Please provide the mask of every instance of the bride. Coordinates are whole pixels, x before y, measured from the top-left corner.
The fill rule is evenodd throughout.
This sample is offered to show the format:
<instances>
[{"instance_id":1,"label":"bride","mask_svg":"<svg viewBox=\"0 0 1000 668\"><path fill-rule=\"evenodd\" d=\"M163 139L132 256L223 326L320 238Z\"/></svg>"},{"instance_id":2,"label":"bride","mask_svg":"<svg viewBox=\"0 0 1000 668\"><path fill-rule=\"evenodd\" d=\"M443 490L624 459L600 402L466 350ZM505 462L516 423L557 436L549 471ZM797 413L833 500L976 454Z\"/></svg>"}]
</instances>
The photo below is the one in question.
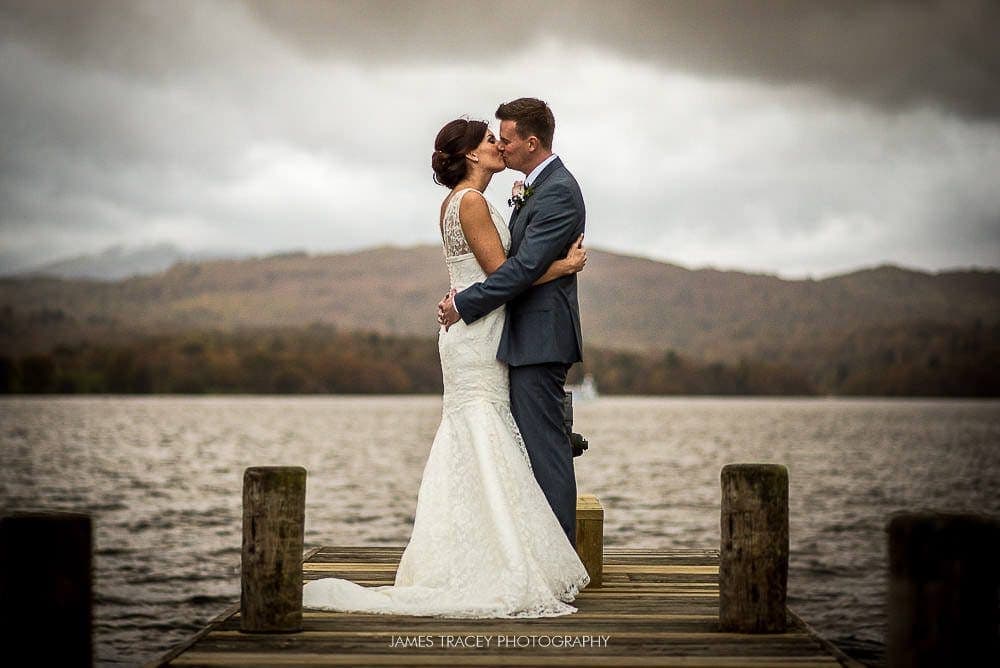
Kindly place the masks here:
<instances>
[{"instance_id":1,"label":"bride","mask_svg":"<svg viewBox=\"0 0 1000 668\"><path fill-rule=\"evenodd\" d=\"M577 611L570 603L590 579L534 477L528 455L510 409L507 366L495 359L506 313L502 306L469 326L460 321L438 335L444 385L443 414L424 469L411 537L402 555L393 586L365 587L336 577L310 581L304 586L303 603L306 608L390 614L479 618L559 616ZM511 236L501 215L482 195L493 175L507 168L496 138L483 121L459 119L446 124L437 135L432 161L435 181L451 189L441 206L440 223L445 257L453 291L482 280L504 263ZM579 238L564 259L555 261L537 283L580 271L587 260Z\"/></svg>"}]
</instances>

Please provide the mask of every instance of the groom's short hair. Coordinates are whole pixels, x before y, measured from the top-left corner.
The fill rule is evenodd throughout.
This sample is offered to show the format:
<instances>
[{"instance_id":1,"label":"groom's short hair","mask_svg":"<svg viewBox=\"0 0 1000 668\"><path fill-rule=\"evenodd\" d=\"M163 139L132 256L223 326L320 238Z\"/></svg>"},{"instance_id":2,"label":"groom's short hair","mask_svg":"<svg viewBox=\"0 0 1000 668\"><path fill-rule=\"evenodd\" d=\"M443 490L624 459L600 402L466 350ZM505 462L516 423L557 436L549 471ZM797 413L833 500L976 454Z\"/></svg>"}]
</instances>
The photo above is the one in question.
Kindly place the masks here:
<instances>
[{"instance_id":1,"label":"groom's short hair","mask_svg":"<svg viewBox=\"0 0 1000 668\"><path fill-rule=\"evenodd\" d=\"M498 120L516 121L517 134L523 139L532 135L536 136L545 149L551 150L555 127L554 114L544 101L534 98L521 98L499 105L495 115Z\"/></svg>"}]
</instances>

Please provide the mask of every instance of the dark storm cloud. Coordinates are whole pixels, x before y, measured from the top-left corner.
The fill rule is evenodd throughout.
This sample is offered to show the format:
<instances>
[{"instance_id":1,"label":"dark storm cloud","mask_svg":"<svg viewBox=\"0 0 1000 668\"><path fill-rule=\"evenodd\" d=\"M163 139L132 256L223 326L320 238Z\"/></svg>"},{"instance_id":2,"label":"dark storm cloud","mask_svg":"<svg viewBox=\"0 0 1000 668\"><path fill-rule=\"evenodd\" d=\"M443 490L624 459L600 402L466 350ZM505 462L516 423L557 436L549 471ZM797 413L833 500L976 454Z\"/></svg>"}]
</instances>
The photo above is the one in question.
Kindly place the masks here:
<instances>
[{"instance_id":1,"label":"dark storm cloud","mask_svg":"<svg viewBox=\"0 0 1000 668\"><path fill-rule=\"evenodd\" d=\"M379 2L322 3L310 2L254 2L250 5L269 26L295 46L316 54L331 52L362 53L372 60L419 59L497 59L540 38L551 37L604 47L672 69L681 69L699 73L814 85L848 97L891 108L928 104L973 117L1000 117L1000 4L994 0L887 1L855 0L739 1L697 0L685 2L599 0L556 3L519 2L457 2L415 3Z\"/></svg>"},{"instance_id":2,"label":"dark storm cloud","mask_svg":"<svg viewBox=\"0 0 1000 668\"><path fill-rule=\"evenodd\" d=\"M970 117L995 118L1000 114L1000 4L994 0L925 1L847 0L748 1L572 0L565 2L444 2L253 0L245 8L294 48L317 57L340 55L374 63L477 60L496 61L525 46L547 38L606 48L665 67L697 73L813 85L847 97L890 108L929 104ZM237 56L228 51L225 31L208 40L200 40L201 3L141 3L124 0L66 2L59 0L4 0L0 5L4 32L30 35L51 52L74 63L88 63L168 79L207 57L220 66Z\"/></svg>"},{"instance_id":3,"label":"dark storm cloud","mask_svg":"<svg viewBox=\"0 0 1000 668\"><path fill-rule=\"evenodd\" d=\"M139 79L168 79L187 74L194 67L211 59L213 66L226 66L227 34L217 32L211 40L205 39L208 27L217 30L219 26L205 26L203 20L210 3L172 2L149 2L134 0L84 0L77 2L58 0L0 0L0 37L29 42L52 57L74 67L103 69L130 74Z\"/></svg>"}]
</instances>

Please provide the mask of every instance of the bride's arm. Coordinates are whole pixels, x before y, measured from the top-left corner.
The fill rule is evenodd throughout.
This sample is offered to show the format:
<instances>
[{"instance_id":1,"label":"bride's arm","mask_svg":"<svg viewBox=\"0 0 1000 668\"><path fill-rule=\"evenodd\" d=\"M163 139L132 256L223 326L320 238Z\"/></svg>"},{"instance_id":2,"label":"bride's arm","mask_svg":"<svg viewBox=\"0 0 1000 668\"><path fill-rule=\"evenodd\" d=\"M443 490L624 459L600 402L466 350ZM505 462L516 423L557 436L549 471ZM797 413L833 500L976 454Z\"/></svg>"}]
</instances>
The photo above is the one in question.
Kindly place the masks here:
<instances>
[{"instance_id":1,"label":"bride's arm","mask_svg":"<svg viewBox=\"0 0 1000 668\"><path fill-rule=\"evenodd\" d=\"M582 246L584 236L582 233L571 246L565 258L555 260L541 277L534 282L533 285L540 285L551 281L566 275L577 273L583 270L587 260L586 251Z\"/></svg>"},{"instance_id":2,"label":"bride's arm","mask_svg":"<svg viewBox=\"0 0 1000 668\"><path fill-rule=\"evenodd\" d=\"M484 197L464 196L459 204L459 220L463 233L470 248L484 272L488 275L497 270L507 259L499 236ZM586 250L582 248L583 234L572 244L565 258L555 260L541 277L535 281L533 285L539 285L582 270L587 262Z\"/></svg>"}]
</instances>

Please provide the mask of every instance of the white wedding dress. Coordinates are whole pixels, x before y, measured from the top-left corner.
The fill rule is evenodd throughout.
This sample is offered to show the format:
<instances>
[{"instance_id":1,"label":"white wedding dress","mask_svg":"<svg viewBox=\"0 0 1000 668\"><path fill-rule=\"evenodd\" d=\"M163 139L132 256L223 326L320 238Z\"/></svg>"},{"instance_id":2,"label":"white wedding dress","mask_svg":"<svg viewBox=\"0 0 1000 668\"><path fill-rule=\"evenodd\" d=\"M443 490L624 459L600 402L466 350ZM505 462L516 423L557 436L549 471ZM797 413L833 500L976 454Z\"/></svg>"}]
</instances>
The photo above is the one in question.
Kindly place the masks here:
<instances>
[{"instance_id":1,"label":"white wedding dress","mask_svg":"<svg viewBox=\"0 0 1000 668\"><path fill-rule=\"evenodd\" d=\"M529 459L509 406L507 366L495 359L506 313L503 306L469 326L460 321L438 337L444 385L443 414L424 469L411 537L402 555L393 586L363 587L344 579L328 578L307 582L303 594L304 608L409 615L482 618L559 616L577 611L569 603L589 581L588 575L533 476ZM452 287L459 290L486 277L464 238L459 221L459 202L470 190L458 191L447 206L443 222L444 249ZM506 252L510 245L510 234L500 214L489 204L492 217Z\"/></svg>"}]
</instances>

